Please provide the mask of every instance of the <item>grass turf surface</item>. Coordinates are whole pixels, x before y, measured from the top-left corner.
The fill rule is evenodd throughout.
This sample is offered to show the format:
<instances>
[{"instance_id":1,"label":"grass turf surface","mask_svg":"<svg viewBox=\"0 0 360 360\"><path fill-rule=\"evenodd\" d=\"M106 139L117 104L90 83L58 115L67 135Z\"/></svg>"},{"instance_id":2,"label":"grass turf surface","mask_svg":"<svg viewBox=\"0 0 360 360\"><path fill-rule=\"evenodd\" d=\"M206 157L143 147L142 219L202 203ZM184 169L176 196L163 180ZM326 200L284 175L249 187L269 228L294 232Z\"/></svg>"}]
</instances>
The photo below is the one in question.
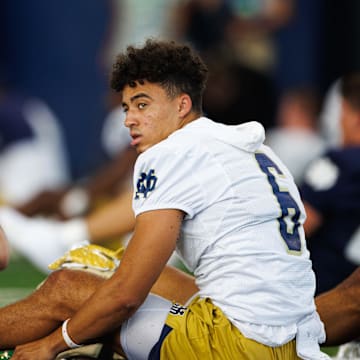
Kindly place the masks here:
<instances>
[{"instance_id":1,"label":"grass turf surface","mask_svg":"<svg viewBox=\"0 0 360 360\"><path fill-rule=\"evenodd\" d=\"M11 257L10 262L7 268L0 272L0 307L6 304L22 298L30 293L46 276L29 263L26 259L14 253Z\"/></svg>"},{"instance_id":2,"label":"grass turf surface","mask_svg":"<svg viewBox=\"0 0 360 360\"><path fill-rule=\"evenodd\" d=\"M30 263L22 257L16 254L11 256L10 262L7 268L0 272L0 289L6 287L17 287L34 288L47 276L37 269Z\"/></svg>"}]
</instances>

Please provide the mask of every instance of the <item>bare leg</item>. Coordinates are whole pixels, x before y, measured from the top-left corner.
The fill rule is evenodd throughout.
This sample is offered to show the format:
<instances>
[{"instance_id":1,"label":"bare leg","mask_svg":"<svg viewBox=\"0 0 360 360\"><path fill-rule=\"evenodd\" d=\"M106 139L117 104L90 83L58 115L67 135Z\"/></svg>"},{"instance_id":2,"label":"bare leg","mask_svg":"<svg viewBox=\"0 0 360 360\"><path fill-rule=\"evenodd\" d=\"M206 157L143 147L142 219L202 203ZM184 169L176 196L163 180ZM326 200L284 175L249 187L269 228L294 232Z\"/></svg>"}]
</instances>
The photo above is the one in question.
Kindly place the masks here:
<instances>
[{"instance_id":1,"label":"bare leg","mask_svg":"<svg viewBox=\"0 0 360 360\"><path fill-rule=\"evenodd\" d=\"M51 274L41 287L32 294L26 298L13 304L7 306L0 309L0 348L9 348L41 338L58 328L63 321L71 316L93 293L104 280L96 275L82 271L60 270ZM166 267L163 273L153 287L152 292L170 300L174 300L184 303L198 290L192 277L174 268Z\"/></svg>"},{"instance_id":2,"label":"bare leg","mask_svg":"<svg viewBox=\"0 0 360 360\"><path fill-rule=\"evenodd\" d=\"M0 348L12 348L17 345L38 339L50 333L62 323L66 318L70 317L104 280L98 276L80 271L70 271L58 271L51 274L40 288L26 298L17 302L4 307L0 309Z\"/></svg>"},{"instance_id":3,"label":"bare leg","mask_svg":"<svg viewBox=\"0 0 360 360\"><path fill-rule=\"evenodd\" d=\"M326 345L330 346L342 344L360 337L360 268L358 268L345 280L335 288L316 297L316 304L320 317L324 323L327 336Z\"/></svg>"},{"instance_id":4,"label":"bare leg","mask_svg":"<svg viewBox=\"0 0 360 360\"><path fill-rule=\"evenodd\" d=\"M52 273L45 282L43 286L25 299L0 309L0 348L10 348L43 337L59 326L66 318L70 317L104 280L96 275L80 271L63 270ZM337 345L360 337L360 267L347 279L334 289L316 297L317 309L326 329L327 337L326 345ZM152 292L165 298L184 303L198 290L192 277L175 268L167 267L152 288Z\"/></svg>"}]
</instances>

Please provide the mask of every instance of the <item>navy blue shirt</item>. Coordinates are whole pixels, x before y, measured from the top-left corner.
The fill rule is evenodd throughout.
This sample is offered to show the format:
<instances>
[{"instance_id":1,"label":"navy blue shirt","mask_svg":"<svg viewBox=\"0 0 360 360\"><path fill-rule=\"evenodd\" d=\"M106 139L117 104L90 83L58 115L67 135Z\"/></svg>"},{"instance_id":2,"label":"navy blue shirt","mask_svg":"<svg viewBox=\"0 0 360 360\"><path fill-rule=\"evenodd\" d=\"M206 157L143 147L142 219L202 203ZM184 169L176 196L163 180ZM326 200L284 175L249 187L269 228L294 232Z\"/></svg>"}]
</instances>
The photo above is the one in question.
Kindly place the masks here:
<instances>
[{"instance_id":1,"label":"navy blue shirt","mask_svg":"<svg viewBox=\"0 0 360 360\"><path fill-rule=\"evenodd\" d=\"M311 164L305 175L305 181L301 189L302 198L318 211L323 216L323 224L313 235L307 237L307 241L313 263L313 267L317 278L317 294L333 288L354 271L357 265L347 259L344 254L344 250L352 236L360 225L360 147L349 147L344 149L330 150L321 158Z\"/></svg>"}]
</instances>

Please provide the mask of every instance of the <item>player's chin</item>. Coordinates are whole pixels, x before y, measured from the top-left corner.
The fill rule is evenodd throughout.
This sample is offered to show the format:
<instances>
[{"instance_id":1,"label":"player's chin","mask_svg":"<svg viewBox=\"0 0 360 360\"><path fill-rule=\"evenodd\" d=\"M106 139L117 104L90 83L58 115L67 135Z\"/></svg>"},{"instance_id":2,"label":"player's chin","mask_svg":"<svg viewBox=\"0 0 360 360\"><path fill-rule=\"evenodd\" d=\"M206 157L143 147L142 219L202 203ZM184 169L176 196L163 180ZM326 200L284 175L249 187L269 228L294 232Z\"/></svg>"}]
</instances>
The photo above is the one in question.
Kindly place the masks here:
<instances>
[{"instance_id":1,"label":"player's chin","mask_svg":"<svg viewBox=\"0 0 360 360\"><path fill-rule=\"evenodd\" d=\"M152 146L153 145L143 145L139 143L139 144L135 146L135 148L138 154L140 154L144 152Z\"/></svg>"}]
</instances>

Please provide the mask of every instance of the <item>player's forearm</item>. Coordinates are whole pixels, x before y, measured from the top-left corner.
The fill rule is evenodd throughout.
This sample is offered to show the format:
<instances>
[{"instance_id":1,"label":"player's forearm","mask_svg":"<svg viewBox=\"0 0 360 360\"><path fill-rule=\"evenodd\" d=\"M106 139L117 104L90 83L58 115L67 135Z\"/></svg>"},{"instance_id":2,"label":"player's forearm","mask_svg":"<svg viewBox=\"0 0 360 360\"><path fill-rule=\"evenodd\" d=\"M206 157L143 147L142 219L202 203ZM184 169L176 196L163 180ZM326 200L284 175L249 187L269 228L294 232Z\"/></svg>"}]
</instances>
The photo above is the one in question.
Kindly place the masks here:
<instances>
[{"instance_id":1,"label":"player's forearm","mask_svg":"<svg viewBox=\"0 0 360 360\"><path fill-rule=\"evenodd\" d=\"M347 300L340 297L334 301L335 296L338 296L334 293L326 293L317 297L316 301L319 314L321 319L325 325L326 337L326 346L332 346L339 345L357 338L360 328L359 313L350 307L344 305Z\"/></svg>"},{"instance_id":2,"label":"player's forearm","mask_svg":"<svg viewBox=\"0 0 360 360\"><path fill-rule=\"evenodd\" d=\"M183 217L183 213L177 210L163 209L165 210L150 211L139 215L136 220L136 224L134 233L123 256L120 266L112 277L103 283L100 287L84 304L68 323L68 332L75 343L83 343L100 337L119 328L123 322L131 316L143 302L162 272L175 247L176 242L178 238Z\"/></svg>"},{"instance_id":3,"label":"player's forearm","mask_svg":"<svg viewBox=\"0 0 360 360\"><path fill-rule=\"evenodd\" d=\"M339 285L333 289L318 296L315 299L319 315L325 326L326 334L326 345L331 346L341 344L358 338L360 327L360 267L356 271Z\"/></svg>"}]
</instances>

